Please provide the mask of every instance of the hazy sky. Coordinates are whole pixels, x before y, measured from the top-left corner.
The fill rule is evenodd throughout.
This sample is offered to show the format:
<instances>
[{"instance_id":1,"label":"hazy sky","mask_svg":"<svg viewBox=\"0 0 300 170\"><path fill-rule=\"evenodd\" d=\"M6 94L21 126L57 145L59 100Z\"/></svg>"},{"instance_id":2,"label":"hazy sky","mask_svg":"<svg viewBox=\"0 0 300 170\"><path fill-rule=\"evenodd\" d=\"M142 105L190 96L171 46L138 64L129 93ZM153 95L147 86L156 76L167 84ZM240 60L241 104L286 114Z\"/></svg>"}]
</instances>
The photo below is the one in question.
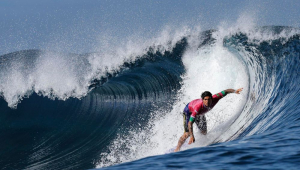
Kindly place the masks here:
<instances>
[{"instance_id":1,"label":"hazy sky","mask_svg":"<svg viewBox=\"0 0 300 170\"><path fill-rule=\"evenodd\" d=\"M150 37L160 31L166 26L179 27L183 25L191 26L200 25L202 29L216 28L222 22L234 23L241 14L245 14L253 15L258 25L279 25L299 27L300 19L300 0L264 0L262 3L261 0L246 1L238 0L167 0L0 0L0 55L18 50L31 49L62 49L68 52L80 53L89 52L93 52L103 37L111 37L117 40L126 37L137 34L141 36Z\"/></svg>"}]
</instances>

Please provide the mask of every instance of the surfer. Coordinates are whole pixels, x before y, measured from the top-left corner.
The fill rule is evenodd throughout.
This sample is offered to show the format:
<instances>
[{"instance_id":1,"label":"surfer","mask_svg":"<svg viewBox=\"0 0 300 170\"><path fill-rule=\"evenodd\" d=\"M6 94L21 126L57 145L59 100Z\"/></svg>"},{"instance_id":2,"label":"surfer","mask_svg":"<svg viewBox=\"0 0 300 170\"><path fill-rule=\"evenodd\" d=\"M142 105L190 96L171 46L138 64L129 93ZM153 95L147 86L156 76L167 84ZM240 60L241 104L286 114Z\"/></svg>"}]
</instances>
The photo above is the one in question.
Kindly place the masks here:
<instances>
[{"instance_id":1,"label":"surfer","mask_svg":"<svg viewBox=\"0 0 300 170\"><path fill-rule=\"evenodd\" d=\"M232 93L240 94L240 92L244 89L242 88L236 90L232 89L228 89L221 92L213 95L208 91L203 92L201 95L201 99L196 99L187 104L183 111L184 125L184 133L180 138L178 142L178 144L175 150L173 151L175 152L179 151L181 147L187 138L190 137L189 143L188 144L195 142L195 140L193 132L193 123L195 122L197 126L201 131L202 134L206 135L207 133L207 128L205 114L215 106L219 100L227 95L227 94Z\"/></svg>"}]
</instances>

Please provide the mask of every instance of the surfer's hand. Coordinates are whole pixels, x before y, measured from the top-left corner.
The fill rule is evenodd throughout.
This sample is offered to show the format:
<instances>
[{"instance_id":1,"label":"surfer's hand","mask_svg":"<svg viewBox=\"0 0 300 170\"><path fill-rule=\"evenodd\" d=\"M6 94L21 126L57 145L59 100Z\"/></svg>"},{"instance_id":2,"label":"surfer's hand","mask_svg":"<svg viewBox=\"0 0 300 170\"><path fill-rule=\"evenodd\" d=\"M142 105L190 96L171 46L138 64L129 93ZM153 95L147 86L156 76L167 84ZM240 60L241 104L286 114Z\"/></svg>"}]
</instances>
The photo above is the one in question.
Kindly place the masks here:
<instances>
[{"instance_id":1,"label":"surfer's hand","mask_svg":"<svg viewBox=\"0 0 300 170\"><path fill-rule=\"evenodd\" d=\"M241 94L239 93L244 89L242 88L238 89L234 92L237 94Z\"/></svg>"},{"instance_id":2,"label":"surfer's hand","mask_svg":"<svg viewBox=\"0 0 300 170\"><path fill-rule=\"evenodd\" d=\"M194 143L195 141L195 139L193 135L190 137L190 139L188 144Z\"/></svg>"}]
</instances>

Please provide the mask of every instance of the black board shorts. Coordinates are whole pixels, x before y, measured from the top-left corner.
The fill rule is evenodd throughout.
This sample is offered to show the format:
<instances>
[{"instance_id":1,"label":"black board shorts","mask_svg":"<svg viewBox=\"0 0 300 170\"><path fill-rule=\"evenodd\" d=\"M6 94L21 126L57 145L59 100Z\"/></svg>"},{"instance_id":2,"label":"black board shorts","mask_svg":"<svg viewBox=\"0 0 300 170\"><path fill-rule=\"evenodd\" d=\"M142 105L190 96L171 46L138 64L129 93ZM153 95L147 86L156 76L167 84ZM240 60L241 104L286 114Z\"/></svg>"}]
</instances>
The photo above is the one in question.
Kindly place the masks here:
<instances>
[{"instance_id":1,"label":"black board shorts","mask_svg":"<svg viewBox=\"0 0 300 170\"><path fill-rule=\"evenodd\" d=\"M206 119L205 115L197 115L195 119L195 122L197 126L201 131L202 132L206 132L207 130L207 126ZM189 112L188 108L188 104L187 104L183 112L183 118L184 132L189 132L188 125L189 120L190 118L191 112Z\"/></svg>"}]
</instances>

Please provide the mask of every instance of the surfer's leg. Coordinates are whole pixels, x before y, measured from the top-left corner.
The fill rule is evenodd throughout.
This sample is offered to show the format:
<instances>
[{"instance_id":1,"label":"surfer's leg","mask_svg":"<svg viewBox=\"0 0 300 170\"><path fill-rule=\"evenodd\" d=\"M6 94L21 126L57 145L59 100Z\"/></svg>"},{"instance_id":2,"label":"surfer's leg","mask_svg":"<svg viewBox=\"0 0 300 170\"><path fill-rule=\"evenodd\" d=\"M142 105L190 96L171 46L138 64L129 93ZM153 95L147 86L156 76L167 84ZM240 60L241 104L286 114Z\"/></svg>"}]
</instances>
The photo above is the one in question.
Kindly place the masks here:
<instances>
[{"instance_id":1,"label":"surfer's leg","mask_svg":"<svg viewBox=\"0 0 300 170\"><path fill-rule=\"evenodd\" d=\"M181 147L189 136L189 133L187 132L185 132L180 138L178 142L178 144L175 150L173 151L175 152L179 151Z\"/></svg>"},{"instance_id":2,"label":"surfer's leg","mask_svg":"<svg viewBox=\"0 0 300 170\"><path fill-rule=\"evenodd\" d=\"M200 130L203 135L206 135L207 133L207 126L206 117L203 115L199 115L198 117L197 115L195 122L197 126Z\"/></svg>"},{"instance_id":3,"label":"surfer's leg","mask_svg":"<svg viewBox=\"0 0 300 170\"><path fill-rule=\"evenodd\" d=\"M184 133L180 138L178 142L178 144L175 150L173 151L175 152L179 151L181 147L185 141L189 136L188 129L187 120L189 120L189 116L190 118L189 113L187 116L187 113L183 112L183 121L184 129Z\"/></svg>"}]
</instances>

